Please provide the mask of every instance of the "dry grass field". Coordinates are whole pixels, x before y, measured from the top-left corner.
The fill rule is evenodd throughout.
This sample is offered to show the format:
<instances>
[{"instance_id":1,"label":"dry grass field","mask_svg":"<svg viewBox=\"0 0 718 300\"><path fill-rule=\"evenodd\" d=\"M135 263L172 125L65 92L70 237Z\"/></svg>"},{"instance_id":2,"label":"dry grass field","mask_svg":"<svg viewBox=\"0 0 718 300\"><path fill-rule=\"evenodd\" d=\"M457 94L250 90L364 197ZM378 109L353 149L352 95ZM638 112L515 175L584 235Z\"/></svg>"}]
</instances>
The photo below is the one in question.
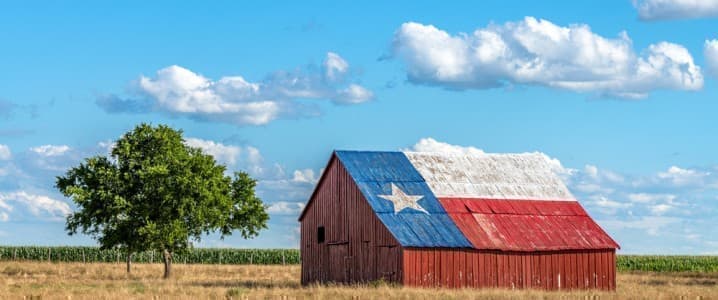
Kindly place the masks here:
<instances>
[{"instance_id":1,"label":"dry grass field","mask_svg":"<svg viewBox=\"0 0 718 300\"><path fill-rule=\"evenodd\" d=\"M540 291L419 289L390 286L383 284L355 286L316 286L302 287L299 282L300 266L216 265L173 265L174 279L162 280L162 264L135 264L132 275L126 275L123 264L100 264L29 262L0 262L0 299L265 299L437 299L718 299L718 273L619 273L617 292L587 291L553 292Z\"/></svg>"}]
</instances>

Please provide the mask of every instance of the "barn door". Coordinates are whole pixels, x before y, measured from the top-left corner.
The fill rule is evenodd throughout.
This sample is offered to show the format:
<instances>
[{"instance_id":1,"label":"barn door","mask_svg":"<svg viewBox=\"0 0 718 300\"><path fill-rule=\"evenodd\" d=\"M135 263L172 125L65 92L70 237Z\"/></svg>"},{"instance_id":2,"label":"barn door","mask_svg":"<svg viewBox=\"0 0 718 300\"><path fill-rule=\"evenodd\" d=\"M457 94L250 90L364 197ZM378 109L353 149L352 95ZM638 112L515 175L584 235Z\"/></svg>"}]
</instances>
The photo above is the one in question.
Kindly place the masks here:
<instances>
[{"instance_id":1,"label":"barn door","mask_svg":"<svg viewBox=\"0 0 718 300\"><path fill-rule=\"evenodd\" d=\"M391 282L395 282L399 280L399 273L398 275L400 261L399 257L399 247L395 246L378 246L377 255L378 253L377 268L378 274L381 279Z\"/></svg>"},{"instance_id":2,"label":"barn door","mask_svg":"<svg viewBox=\"0 0 718 300\"><path fill-rule=\"evenodd\" d=\"M337 243L333 244L331 243L328 245L329 249L329 281L338 282L347 282L349 278L348 276L347 269L351 266L347 266L348 248L348 243Z\"/></svg>"}]
</instances>

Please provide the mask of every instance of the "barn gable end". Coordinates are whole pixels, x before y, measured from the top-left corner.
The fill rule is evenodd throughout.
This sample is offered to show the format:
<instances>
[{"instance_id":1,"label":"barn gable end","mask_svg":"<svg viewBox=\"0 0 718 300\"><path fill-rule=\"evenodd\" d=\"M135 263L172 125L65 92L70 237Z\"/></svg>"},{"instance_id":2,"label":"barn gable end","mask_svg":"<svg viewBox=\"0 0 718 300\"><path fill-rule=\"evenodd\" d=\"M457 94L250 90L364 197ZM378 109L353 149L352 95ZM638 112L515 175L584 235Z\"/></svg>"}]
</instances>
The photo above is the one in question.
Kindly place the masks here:
<instances>
[{"instance_id":1,"label":"barn gable end","mask_svg":"<svg viewBox=\"0 0 718 300\"><path fill-rule=\"evenodd\" d=\"M300 244L302 267L302 283L321 282L368 282L382 278L388 281L399 281L401 277L401 252L400 245L375 214L337 156L333 154L307 205L300 216L301 228ZM321 244L318 240L318 227L324 227L325 239Z\"/></svg>"}]
</instances>

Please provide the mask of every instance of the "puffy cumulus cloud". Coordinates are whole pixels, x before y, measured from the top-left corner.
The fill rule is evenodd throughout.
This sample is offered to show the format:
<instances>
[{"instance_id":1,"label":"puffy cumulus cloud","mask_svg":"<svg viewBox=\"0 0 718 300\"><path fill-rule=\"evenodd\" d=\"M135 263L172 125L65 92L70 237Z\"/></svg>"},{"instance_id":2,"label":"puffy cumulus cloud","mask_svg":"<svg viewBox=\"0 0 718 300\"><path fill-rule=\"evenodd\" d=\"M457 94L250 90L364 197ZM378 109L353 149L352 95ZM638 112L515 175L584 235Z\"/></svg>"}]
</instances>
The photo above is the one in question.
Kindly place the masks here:
<instances>
[{"instance_id":1,"label":"puffy cumulus cloud","mask_svg":"<svg viewBox=\"0 0 718 300\"><path fill-rule=\"evenodd\" d=\"M403 149L405 151L428 152L437 152L453 154L458 155L482 155L486 153L483 150L472 146L460 146L438 141L430 137L422 138L415 144L409 148Z\"/></svg>"},{"instance_id":2,"label":"puffy cumulus cloud","mask_svg":"<svg viewBox=\"0 0 718 300\"><path fill-rule=\"evenodd\" d=\"M279 71L269 74L263 81L251 82L241 76L224 76L216 81L183 67L175 65L158 70L154 77L141 76L134 84L131 97L125 98L114 95L105 95L98 97L96 103L110 113L124 112L135 113L157 111L202 120L223 122L241 125L263 125L280 118L286 118L314 116L318 114L316 106L301 102L299 99L327 99L337 104L357 104L371 100L374 96L372 92L356 83L350 82L349 64L336 53L329 52L320 68L297 69L292 71Z\"/></svg>"},{"instance_id":3,"label":"puffy cumulus cloud","mask_svg":"<svg viewBox=\"0 0 718 300\"><path fill-rule=\"evenodd\" d=\"M706 40L704 47L704 54L707 67L709 73L714 77L718 77L718 38L713 40Z\"/></svg>"},{"instance_id":4,"label":"puffy cumulus cloud","mask_svg":"<svg viewBox=\"0 0 718 300\"><path fill-rule=\"evenodd\" d=\"M297 215L301 212L305 205L303 202L291 202L282 201L271 204L267 209L267 212L271 214L282 215Z\"/></svg>"},{"instance_id":5,"label":"puffy cumulus cloud","mask_svg":"<svg viewBox=\"0 0 718 300\"><path fill-rule=\"evenodd\" d=\"M44 145L30 148L30 151L42 156L49 157L59 156L63 155L69 151L70 147L66 145Z\"/></svg>"},{"instance_id":6,"label":"puffy cumulus cloud","mask_svg":"<svg viewBox=\"0 0 718 300\"><path fill-rule=\"evenodd\" d=\"M682 19L701 18L718 17L718 0L633 0L634 7L637 9L640 20L659 20Z\"/></svg>"},{"instance_id":7,"label":"puffy cumulus cloud","mask_svg":"<svg viewBox=\"0 0 718 300\"><path fill-rule=\"evenodd\" d=\"M578 24L562 27L545 20L527 17L520 21L480 28L469 34L452 35L434 26L410 22L402 25L395 33L393 44L393 56L405 62L409 81L414 83L440 86L451 89L483 89L500 87L509 84L537 85L579 92L592 92L603 96L634 99L646 97L650 92L661 89L688 90L700 90L703 86L703 76L690 53L683 46L662 41L651 45L639 55L632 50L632 42L626 33L622 32L617 38L606 38L592 32L588 25Z\"/></svg>"},{"instance_id":8,"label":"puffy cumulus cloud","mask_svg":"<svg viewBox=\"0 0 718 300\"><path fill-rule=\"evenodd\" d=\"M71 213L70 206L65 202L51 198L47 196L43 195L32 194L24 191L15 191L7 193L0 192L0 219L7 221L16 218L28 218L25 214L27 211L32 217L48 220L60 220Z\"/></svg>"},{"instance_id":9,"label":"puffy cumulus cloud","mask_svg":"<svg viewBox=\"0 0 718 300\"><path fill-rule=\"evenodd\" d=\"M0 160L10 160L12 156L11 153L9 146L1 144L0 145Z\"/></svg>"}]
</instances>

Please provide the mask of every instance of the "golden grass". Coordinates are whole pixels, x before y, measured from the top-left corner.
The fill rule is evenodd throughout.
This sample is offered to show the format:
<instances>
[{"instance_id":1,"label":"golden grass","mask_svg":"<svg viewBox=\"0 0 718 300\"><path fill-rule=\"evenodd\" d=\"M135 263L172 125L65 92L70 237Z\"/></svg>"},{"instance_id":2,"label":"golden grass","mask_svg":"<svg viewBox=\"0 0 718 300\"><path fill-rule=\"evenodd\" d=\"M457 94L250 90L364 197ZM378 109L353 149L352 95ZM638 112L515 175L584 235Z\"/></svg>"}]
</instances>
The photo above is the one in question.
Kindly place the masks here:
<instances>
[{"instance_id":1,"label":"golden grass","mask_svg":"<svg viewBox=\"0 0 718 300\"><path fill-rule=\"evenodd\" d=\"M383 285L338 286L330 285L302 287L299 282L300 266L288 266L206 265L187 265L177 264L173 266L174 279L162 280L162 264L135 264L131 275L126 275L123 264L102 264L23 262L0 262L0 299L265 299L388 299L597 299L709 299L718 298L718 273L619 273L617 292L587 291L553 292L529 290L422 289Z\"/></svg>"}]
</instances>

